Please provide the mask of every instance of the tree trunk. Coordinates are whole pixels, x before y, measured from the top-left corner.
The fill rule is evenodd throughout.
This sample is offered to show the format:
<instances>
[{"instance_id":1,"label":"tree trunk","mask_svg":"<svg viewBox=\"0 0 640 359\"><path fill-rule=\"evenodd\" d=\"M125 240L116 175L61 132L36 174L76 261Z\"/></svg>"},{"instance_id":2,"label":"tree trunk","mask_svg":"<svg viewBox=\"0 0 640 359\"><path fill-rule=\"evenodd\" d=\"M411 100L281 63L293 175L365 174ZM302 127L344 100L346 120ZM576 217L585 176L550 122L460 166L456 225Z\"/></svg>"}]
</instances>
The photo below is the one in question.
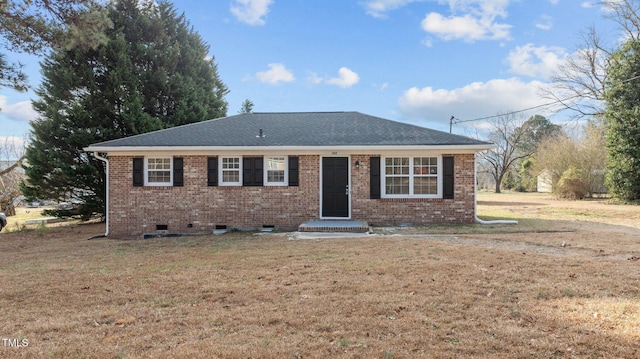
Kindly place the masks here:
<instances>
[{"instance_id":1,"label":"tree trunk","mask_svg":"<svg viewBox=\"0 0 640 359\"><path fill-rule=\"evenodd\" d=\"M495 178L494 176L495 182L495 193L501 193L501 185L504 175L504 174L501 175L497 177L499 178Z\"/></svg>"}]
</instances>

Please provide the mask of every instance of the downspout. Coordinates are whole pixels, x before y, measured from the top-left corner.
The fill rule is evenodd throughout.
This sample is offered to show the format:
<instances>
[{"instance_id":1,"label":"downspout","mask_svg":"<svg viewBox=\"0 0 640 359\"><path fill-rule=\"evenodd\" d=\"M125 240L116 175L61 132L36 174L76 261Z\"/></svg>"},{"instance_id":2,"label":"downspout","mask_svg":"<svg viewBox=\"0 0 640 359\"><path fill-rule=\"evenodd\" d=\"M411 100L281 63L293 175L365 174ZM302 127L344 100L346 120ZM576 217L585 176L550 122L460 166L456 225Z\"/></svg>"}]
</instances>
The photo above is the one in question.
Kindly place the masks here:
<instances>
[{"instance_id":1,"label":"downspout","mask_svg":"<svg viewBox=\"0 0 640 359\"><path fill-rule=\"evenodd\" d=\"M478 218L477 213L477 169L478 168L477 163L477 154L474 154L474 213L475 221L481 224L487 225L498 224L518 224L518 220L495 220L489 221Z\"/></svg>"},{"instance_id":2,"label":"downspout","mask_svg":"<svg viewBox=\"0 0 640 359\"><path fill-rule=\"evenodd\" d=\"M89 238L90 239L98 238L107 237L109 233L109 164L108 159L99 155L98 152L93 152L94 157L99 160L104 162L106 166L105 172L106 170L105 187L106 191L105 210L105 217L106 227L105 234L96 236Z\"/></svg>"}]
</instances>

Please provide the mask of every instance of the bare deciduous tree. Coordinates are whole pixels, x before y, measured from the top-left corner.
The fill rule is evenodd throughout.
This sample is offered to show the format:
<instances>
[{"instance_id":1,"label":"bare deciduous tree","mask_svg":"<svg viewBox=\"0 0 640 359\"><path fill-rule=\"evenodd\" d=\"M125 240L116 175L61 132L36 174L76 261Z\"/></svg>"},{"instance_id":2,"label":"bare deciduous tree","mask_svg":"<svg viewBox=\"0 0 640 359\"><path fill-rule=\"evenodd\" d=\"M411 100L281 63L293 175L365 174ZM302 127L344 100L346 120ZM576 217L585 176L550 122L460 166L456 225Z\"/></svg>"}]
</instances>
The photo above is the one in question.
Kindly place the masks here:
<instances>
[{"instance_id":1,"label":"bare deciduous tree","mask_svg":"<svg viewBox=\"0 0 640 359\"><path fill-rule=\"evenodd\" d=\"M606 69L609 64L610 50L594 27L591 27L581 34L583 42L578 45L578 49L571 55L566 60L551 77L553 87L541 90L543 97L551 99L558 103L558 109L571 111L575 118L598 116L604 112L604 85L606 78Z\"/></svg>"},{"instance_id":2,"label":"bare deciduous tree","mask_svg":"<svg viewBox=\"0 0 640 359\"><path fill-rule=\"evenodd\" d=\"M0 144L0 211L9 216L15 215L14 201L20 194L19 184L22 180L25 174L21 171L21 167L24 157L25 148L23 140L18 142L15 138L6 138L4 144Z\"/></svg>"},{"instance_id":3,"label":"bare deciduous tree","mask_svg":"<svg viewBox=\"0 0 640 359\"><path fill-rule=\"evenodd\" d=\"M532 153L524 153L517 150L525 139L526 135L522 128L524 121L524 117L513 114L506 114L496 117L491 123L492 129L489 135L489 140L494 143L495 147L483 159L488 163L489 171L495 181L495 192L500 194L502 182L505 176L517 160L529 157Z\"/></svg>"},{"instance_id":4,"label":"bare deciduous tree","mask_svg":"<svg viewBox=\"0 0 640 359\"><path fill-rule=\"evenodd\" d=\"M559 110L568 110L573 113L575 118L585 118L600 116L604 113L604 91L607 74L606 70L610 64L610 57L619 45L618 43L607 43L594 26L591 26L581 33L581 42L577 44L577 50L567 58L564 64L560 66L551 79L554 86L550 89L541 89L543 97L557 101ZM640 0L603 0L601 3L605 17L618 25L618 30L622 32L617 40L640 40Z\"/></svg>"},{"instance_id":5,"label":"bare deciduous tree","mask_svg":"<svg viewBox=\"0 0 640 359\"><path fill-rule=\"evenodd\" d=\"M618 24L619 28L624 32L624 38L635 40L640 40L640 2L637 0L605 0L602 2L605 12L605 18L609 19Z\"/></svg>"}]
</instances>

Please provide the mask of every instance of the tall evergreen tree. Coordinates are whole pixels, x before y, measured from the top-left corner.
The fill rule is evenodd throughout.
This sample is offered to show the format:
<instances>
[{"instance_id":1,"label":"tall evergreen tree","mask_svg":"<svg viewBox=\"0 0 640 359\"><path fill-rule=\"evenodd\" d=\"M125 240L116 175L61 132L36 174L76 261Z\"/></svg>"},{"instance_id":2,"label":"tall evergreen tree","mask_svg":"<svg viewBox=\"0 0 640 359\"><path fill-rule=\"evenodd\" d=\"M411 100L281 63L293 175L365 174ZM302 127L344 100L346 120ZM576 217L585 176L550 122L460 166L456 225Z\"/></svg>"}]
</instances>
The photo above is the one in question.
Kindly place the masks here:
<instances>
[{"instance_id":1,"label":"tall evergreen tree","mask_svg":"<svg viewBox=\"0 0 640 359\"><path fill-rule=\"evenodd\" d=\"M0 47L12 52L21 52L36 55L41 55L51 48L95 48L106 41L103 31L112 25L103 8L99 6L100 0L0 0L0 35L3 39ZM22 70L22 64L8 62L4 54L0 52L0 87L9 87L19 91L26 91L29 87L28 80Z\"/></svg>"},{"instance_id":2,"label":"tall evergreen tree","mask_svg":"<svg viewBox=\"0 0 640 359\"><path fill-rule=\"evenodd\" d=\"M524 153L533 154L537 149L538 145L549 138L559 135L563 135L563 130L561 126L554 124L542 115L534 115L524 122L520 129L523 133L523 137L522 141L518 146L518 150Z\"/></svg>"},{"instance_id":3,"label":"tall evergreen tree","mask_svg":"<svg viewBox=\"0 0 640 359\"><path fill-rule=\"evenodd\" d=\"M624 201L640 201L640 104L638 100L640 96L640 80L637 76L640 72L640 40L631 39L613 54L610 65L607 70L607 82L605 88L605 98L607 106L605 111L606 125L606 141L609 152L606 175L606 184L611 194Z\"/></svg>"},{"instance_id":4,"label":"tall evergreen tree","mask_svg":"<svg viewBox=\"0 0 640 359\"><path fill-rule=\"evenodd\" d=\"M26 197L33 198L82 201L81 212L85 217L104 212L105 190L103 163L82 150L90 144L174 126L225 116L228 107L224 97L229 91L218 75L216 64L208 54L209 48L191 27L183 15L177 15L173 6L166 1L141 3L137 0L119 0L109 6L109 15L114 27L106 32L108 41L95 49L83 50L79 49L55 50L42 64L43 81L37 92L40 98L32 104L40 116L32 125L31 142L26 152L27 164L25 168L27 180L21 187Z\"/></svg>"}]
</instances>

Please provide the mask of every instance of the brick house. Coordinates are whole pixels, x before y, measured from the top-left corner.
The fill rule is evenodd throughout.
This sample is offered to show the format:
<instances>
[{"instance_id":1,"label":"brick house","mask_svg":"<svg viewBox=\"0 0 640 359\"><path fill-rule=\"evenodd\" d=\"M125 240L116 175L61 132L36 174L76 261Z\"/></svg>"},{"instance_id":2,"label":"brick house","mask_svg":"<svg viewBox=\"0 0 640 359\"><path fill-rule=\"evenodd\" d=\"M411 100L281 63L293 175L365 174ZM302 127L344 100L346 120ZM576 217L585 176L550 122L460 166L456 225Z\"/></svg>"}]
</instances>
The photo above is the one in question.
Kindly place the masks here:
<instances>
[{"instance_id":1,"label":"brick house","mask_svg":"<svg viewBox=\"0 0 640 359\"><path fill-rule=\"evenodd\" d=\"M437 223L472 223L475 217L475 153L492 147L491 143L354 112L309 112L305 113L249 113L201 122L91 145L84 149L107 161L107 234L114 237L135 237L159 231L174 233L196 233L209 232L216 228L258 229L264 227L292 230L308 220L363 220L374 226L386 226L407 223L418 225Z\"/></svg>"}]
</instances>

